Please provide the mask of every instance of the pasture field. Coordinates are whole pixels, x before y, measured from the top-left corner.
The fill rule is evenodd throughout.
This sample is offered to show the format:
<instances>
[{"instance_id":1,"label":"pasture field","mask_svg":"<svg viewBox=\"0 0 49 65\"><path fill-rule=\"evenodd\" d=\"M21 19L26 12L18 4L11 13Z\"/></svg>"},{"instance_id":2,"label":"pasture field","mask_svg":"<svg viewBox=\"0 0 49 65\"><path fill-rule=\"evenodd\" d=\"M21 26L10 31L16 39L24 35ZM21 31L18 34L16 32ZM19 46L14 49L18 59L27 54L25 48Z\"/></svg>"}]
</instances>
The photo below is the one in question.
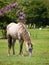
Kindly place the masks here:
<instances>
[{"instance_id":1,"label":"pasture field","mask_svg":"<svg viewBox=\"0 0 49 65\"><path fill-rule=\"evenodd\" d=\"M0 39L0 65L49 65L49 30L47 29L41 29L43 30L33 29L35 30L32 29L27 30L30 32L31 40L33 43L33 49L32 56L30 57L27 56L26 48L25 43L25 41L23 47L23 52L24 56L20 56L18 55L19 51L19 44L18 40L15 44L15 53L14 57L12 54L12 50L11 49L11 53L9 57L8 56L8 44L7 39Z\"/></svg>"}]
</instances>

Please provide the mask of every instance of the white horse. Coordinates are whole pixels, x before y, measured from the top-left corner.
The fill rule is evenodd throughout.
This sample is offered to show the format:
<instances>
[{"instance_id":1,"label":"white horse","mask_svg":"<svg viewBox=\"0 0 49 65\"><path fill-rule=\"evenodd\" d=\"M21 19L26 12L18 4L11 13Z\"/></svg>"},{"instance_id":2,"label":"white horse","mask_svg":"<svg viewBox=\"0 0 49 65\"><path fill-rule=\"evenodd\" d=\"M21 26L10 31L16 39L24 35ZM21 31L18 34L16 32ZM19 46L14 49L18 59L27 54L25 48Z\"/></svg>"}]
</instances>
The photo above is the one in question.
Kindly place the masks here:
<instances>
[{"instance_id":1,"label":"white horse","mask_svg":"<svg viewBox=\"0 0 49 65\"><path fill-rule=\"evenodd\" d=\"M22 52L22 48L24 40L26 43L26 47L28 55L31 56L32 52L32 45L29 34L28 33L24 24L22 23L16 23L18 24L14 23L9 23L11 24L7 25L7 31L8 43L8 55L10 55L10 50L12 46L13 52L13 54L15 54L14 47L15 41L18 40L19 40L20 44L20 51L19 53L21 56Z\"/></svg>"}]
</instances>

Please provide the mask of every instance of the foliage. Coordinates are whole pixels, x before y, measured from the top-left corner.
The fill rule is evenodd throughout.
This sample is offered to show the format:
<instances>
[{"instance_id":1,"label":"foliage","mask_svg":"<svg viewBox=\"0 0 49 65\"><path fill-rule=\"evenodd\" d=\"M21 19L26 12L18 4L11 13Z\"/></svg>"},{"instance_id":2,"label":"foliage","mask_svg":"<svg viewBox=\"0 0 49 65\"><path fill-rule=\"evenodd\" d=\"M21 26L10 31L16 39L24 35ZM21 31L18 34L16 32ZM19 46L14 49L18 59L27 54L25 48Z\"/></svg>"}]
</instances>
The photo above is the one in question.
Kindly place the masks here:
<instances>
[{"instance_id":1,"label":"foliage","mask_svg":"<svg viewBox=\"0 0 49 65\"><path fill-rule=\"evenodd\" d=\"M34 0L29 3L30 5L27 6L25 11L26 15L27 22L26 23L30 24L31 22L31 26L33 24L36 24L38 27L47 25L47 16L48 12L47 14L47 8L45 3L43 2L45 1L39 0Z\"/></svg>"},{"instance_id":2,"label":"foliage","mask_svg":"<svg viewBox=\"0 0 49 65\"><path fill-rule=\"evenodd\" d=\"M16 9L18 5L17 3L13 3L13 4L8 5L0 10L0 19L1 21L0 21L0 28L5 31L3 32L4 38L6 37L6 27L8 23L10 23L11 21L14 21L14 19L13 18L11 18L11 16L8 16L9 14L6 13L10 12L12 8L13 9L13 8ZM15 10L13 10L15 14ZM11 14L11 13L10 13ZM7 15L6 14L7 14ZM15 18L16 18L16 17Z\"/></svg>"},{"instance_id":3,"label":"foliage","mask_svg":"<svg viewBox=\"0 0 49 65\"><path fill-rule=\"evenodd\" d=\"M2 28L6 28L7 24L10 24L8 23L15 21L13 22L17 22L17 20L18 16L16 12L19 10L21 10L26 14L25 17L26 18L25 23L29 25L31 29L33 26L34 28L37 27L35 28L40 27L44 27L48 25L49 25L49 1L47 0L42 1L44 0L0 0L0 15L4 14L2 15L4 16L0 16L0 27ZM5 10L9 11L8 7L9 8L11 8L7 5L15 3L17 2L18 4L18 8L13 8L15 9L12 8L10 12L6 13ZM23 16L21 17L20 15L20 18L23 18ZM1 12L4 11L3 13ZM6 7L7 6L7 9ZM2 21L2 19L3 19L3 20Z\"/></svg>"}]
</instances>

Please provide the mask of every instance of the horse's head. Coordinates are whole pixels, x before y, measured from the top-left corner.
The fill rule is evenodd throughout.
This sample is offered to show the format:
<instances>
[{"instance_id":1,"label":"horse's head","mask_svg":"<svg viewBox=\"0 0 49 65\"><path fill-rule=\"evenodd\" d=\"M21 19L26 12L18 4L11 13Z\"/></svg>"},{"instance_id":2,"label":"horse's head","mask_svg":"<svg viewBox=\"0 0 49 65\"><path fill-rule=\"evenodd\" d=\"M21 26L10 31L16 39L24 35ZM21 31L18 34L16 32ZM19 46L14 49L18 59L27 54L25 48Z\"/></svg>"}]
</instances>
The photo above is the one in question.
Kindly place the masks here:
<instances>
[{"instance_id":1,"label":"horse's head","mask_svg":"<svg viewBox=\"0 0 49 65\"><path fill-rule=\"evenodd\" d=\"M29 56L31 56L33 47L33 44L31 43L29 44L27 44L27 52Z\"/></svg>"}]
</instances>

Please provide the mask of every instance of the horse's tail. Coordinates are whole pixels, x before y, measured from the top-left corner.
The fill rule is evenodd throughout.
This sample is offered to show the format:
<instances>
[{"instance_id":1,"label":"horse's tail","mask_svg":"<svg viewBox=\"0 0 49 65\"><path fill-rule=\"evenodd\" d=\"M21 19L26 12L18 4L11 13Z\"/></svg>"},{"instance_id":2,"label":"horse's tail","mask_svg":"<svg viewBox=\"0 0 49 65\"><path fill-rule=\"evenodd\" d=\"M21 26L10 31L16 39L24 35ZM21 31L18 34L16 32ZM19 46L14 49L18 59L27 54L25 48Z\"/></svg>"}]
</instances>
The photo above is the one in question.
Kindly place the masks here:
<instances>
[{"instance_id":1,"label":"horse's tail","mask_svg":"<svg viewBox=\"0 0 49 65\"><path fill-rule=\"evenodd\" d=\"M12 42L12 38L9 34L8 36L8 46L11 50Z\"/></svg>"}]
</instances>

